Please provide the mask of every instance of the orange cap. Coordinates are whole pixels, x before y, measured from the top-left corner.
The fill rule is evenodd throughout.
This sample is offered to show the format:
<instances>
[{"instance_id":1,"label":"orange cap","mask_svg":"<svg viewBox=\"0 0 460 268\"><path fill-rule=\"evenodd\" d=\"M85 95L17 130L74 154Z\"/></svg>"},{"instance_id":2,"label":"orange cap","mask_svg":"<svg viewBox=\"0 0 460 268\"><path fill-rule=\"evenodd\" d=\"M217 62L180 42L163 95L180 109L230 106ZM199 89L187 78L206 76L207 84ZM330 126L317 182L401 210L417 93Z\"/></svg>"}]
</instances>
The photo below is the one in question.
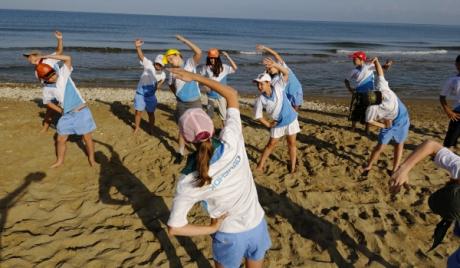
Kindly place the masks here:
<instances>
[{"instance_id":1,"label":"orange cap","mask_svg":"<svg viewBox=\"0 0 460 268\"><path fill-rule=\"evenodd\" d=\"M212 48L208 50L208 57L211 58L218 58L220 54L218 49L216 48Z\"/></svg>"}]
</instances>

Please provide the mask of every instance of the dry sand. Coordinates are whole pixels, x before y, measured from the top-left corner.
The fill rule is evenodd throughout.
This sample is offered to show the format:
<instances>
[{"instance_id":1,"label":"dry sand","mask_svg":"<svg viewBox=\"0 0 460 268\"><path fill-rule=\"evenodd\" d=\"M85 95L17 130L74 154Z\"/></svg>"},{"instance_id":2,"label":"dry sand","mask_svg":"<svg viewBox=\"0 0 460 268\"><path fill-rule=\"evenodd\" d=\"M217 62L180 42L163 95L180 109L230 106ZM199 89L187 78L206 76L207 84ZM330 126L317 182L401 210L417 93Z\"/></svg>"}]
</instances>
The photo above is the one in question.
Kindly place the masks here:
<instances>
[{"instance_id":1,"label":"dry sand","mask_svg":"<svg viewBox=\"0 0 460 268\"><path fill-rule=\"evenodd\" d=\"M132 136L133 108L129 102L134 92L102 95L103 101L91 101L90 106L97 125L95 133L98 166L90 168L77 139L69 143L64 166L57 169L47 168L55 160L53 142L54 130L50 129L46 134L38 134L44 109L29 99L39 98L40 94L25 93L21 101L10 99L21 97L1 94L0 105L0 267L208 267L212 264L211 239L206 236L187 238L168 237L164 227L168 217L180 165L174 165L171 154L176 146L176 126L173 120L173 105L161 104L157 112L157 127L155 136L150 136L143 131L136 136ZM273 245L266 258L266 267L441 267L445 265L446 257L457 248L459 240L449 233L442 245L433 252L427 253L432 241L431 236L438 218L429 211L426 198L448 179L448 174L426 159L412 173L411 189L393 198L388 191L386 170L391 168L392 148L388 148L366 180L359 180L359 167L368 160L370 150L375 144L375 134L370 139L350 131L345 109L346 99L327 100L330 105L321 104L325 100L320 98L320 102L308 103L301 112L299 118L302 130L298 137L299 171L294 175L287 174L287 149L280 144L268 162L266 174L254 174L260 201L266 212ZM436 101L408 101L412 124L405 157L418 144L428 138L442 141L447 124L447 120ZM243 126L248 155L253 168L268 138L269 132L251 120L250 109L242 107ZM207 223L209 218L196 206L189 217L196 223ZM113 101L119 98L126 102Z\"/></svg>"}]
</instances>

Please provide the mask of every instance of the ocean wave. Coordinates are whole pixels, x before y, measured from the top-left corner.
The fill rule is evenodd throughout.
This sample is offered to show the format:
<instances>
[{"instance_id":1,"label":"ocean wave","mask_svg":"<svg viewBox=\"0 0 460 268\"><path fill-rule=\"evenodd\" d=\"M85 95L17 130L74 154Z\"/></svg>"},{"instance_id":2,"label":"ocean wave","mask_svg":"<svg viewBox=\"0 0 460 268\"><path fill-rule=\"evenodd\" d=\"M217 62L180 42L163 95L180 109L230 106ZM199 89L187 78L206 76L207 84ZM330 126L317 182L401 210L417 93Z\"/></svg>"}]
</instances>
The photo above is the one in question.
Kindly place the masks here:
<instances>
[{"instance_id":1,"label":"ocean wave","mask_svg":"<svg viewBox=\"0 0 460 268\"><path fill-rule=\"evenodd\" d=\"M335 42L313 42L309 44L322 45L324 45L338 47L354 48L365 47L383 47L387 46L387 45L379 43L361 42L342 41L339 41Z\"/></svg>"},{"instance_id":2,"label":"ocean wave","mask_svg":"<svg viewBox=\"0 0 460 268\"><path fill-rule=\"evenodd\" d=\"M421 55L442 54L447 54L448 52L447 50L443 49L440 49L436 50L428 50L408 51L402 51L396 50L390 51L367 51L365 52L369 54L388 55ZM355 51L347 50L337 50L337 54L350 54L354 52Z\"/></svg>"},{"instance_id":3,"label":"ocean wave","mask_svg":"<svg viewBox=\"0 0 460 268\"><path fill-rule=\"evenodd\" d=\"M245 55L259 55L263 54L261 52L253 51L241 51L238 53Z\"/></svg>"}]
</instances>

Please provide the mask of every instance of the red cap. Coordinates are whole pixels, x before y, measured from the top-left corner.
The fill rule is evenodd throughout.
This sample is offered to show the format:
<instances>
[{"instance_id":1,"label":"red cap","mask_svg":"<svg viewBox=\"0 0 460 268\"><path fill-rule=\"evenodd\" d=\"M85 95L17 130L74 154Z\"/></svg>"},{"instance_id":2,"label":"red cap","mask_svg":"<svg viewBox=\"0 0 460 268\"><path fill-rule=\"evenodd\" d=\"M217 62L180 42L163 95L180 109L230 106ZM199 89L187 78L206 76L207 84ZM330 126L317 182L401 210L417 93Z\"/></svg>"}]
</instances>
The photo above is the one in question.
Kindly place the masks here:
<instances>
[{"instance_id":1,"label":"red cap","mask_svg":"<svg viewBox=\"0 0 460 268\"><path fill-rule=\"evenodd\" d=\"M361 51L357 51L352 54L348 56L353 59L354 59L358 58L364 61L366 61L367 58L365 52Z\"/></svg>"},{"instance_id":2,"label":"red cap","mask_svg":"<svg viewBox=\"0 0 460 268\"><path fill-rule=\"evenodd\" d=\"M36 76L41 79L45 79L45 80L49 78L51 74L55 72L55 70L49 65L44 63L40 63L35 66L35 68Z\"/></svg>"}]
</instances>

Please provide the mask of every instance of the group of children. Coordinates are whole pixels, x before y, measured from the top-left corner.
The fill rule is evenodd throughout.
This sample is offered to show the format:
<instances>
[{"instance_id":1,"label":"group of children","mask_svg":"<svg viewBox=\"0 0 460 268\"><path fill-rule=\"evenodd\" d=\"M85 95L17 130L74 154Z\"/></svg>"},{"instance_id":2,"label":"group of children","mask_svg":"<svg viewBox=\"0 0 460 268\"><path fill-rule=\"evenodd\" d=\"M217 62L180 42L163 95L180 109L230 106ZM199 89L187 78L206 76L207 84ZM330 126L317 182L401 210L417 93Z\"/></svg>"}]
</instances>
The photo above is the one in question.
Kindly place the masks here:
<instances>
[{"instance_id":1,"label":"group of children","mask_svg":"<svg viewBox=\"0 0 460 268\"><path fill-rule=\"evenodd\" d=\"M227 76L236 72L238 67L229 55L215 48L209 49L205 65L200 66L202 51L197 45L179 34L176 38L192 50L193 56L185 60L178 49L170 49L154 58L154 62L146 58L142 50L143 41L139 39L135 41L136 52L143 69L134 97L135 119L134 133L138 132L143 110L148 113L152 135L155 122L156 91L166 80L165 68L169 73L168 84L177 101L175 115L178 126L178 151L176 162L180 163L185 156L185 144L193 144L196 150L190 154L178 180L168 226L169 234L190 236L211 234L213 239L213 253L216 267L239 267L242 259L246 259L246 267L261 267L266 252L271 244L263 209L260 204L244 144L237 91L227 85ZM354 128L356 120L380 128L378 141L362 173L368 173L386 145L395 140L391 189L396 192L407 183L409 170L419 161L429 154L436 154L435 163L451 171L453 180L448 189L430 199L430 207L443 218L444 235L446 223L460 220L460 214L456 214L456 206L460 205L456 193L460 188L457 182L460 175L460 157L435 142L425 142L401 164L404 143L407 138L410 124L407 108L390 88L383 72L392 64L389 62L382 66L376 57L368 62L364 52L359 51L351 55L356 66L346 84L357 104L352 105L351 118ZM57 160L51 167L57 167L63 164L68 135L82 135L85 144L90 165L94 165L94 146L91 134L96 127L90 111L70 76L73 70L71 57L62 54L63 48L62 33L55 32L58 43L55 53L45 56L35 50L23 55L35 66L36 75L43 84L43 102L47 107L43 131L48 128L52 111L60 115L56 128L58 135L56 141ZM300 81L277 52L263 45L256 45L257 50L271 55L263 60L265 70L253 80L260 94L254 103L254 118L270 130L270 138L257 165L257 170L263 171L266 161L281 137L287 136L290 160L289 170L292 174L296 169L296 134L300 132L297 112L303 101L303 93ZM453 111L447 106L445 95L454 94L460 98L460 75L448 81L441 95L441 102L451 121L444 146L453 146L460 135L460 110L457 106ZM201 203L212 219L210 225L189 224L186 216L195 203ZM216 108L223 127L217 136L212 118ZM201 104L201 90L206 92L208 103L206 112ZM449 259L449 263L460 263L460 250ZM228 60L229 65L222 63L221 54ZM445 203L453 204L448 210L443 207ZM460 55L456 63L460 73ZM264 117L264 109L270 119ZM357 84L354 89L350 82Z\"/></svg>"}]
</instances>

